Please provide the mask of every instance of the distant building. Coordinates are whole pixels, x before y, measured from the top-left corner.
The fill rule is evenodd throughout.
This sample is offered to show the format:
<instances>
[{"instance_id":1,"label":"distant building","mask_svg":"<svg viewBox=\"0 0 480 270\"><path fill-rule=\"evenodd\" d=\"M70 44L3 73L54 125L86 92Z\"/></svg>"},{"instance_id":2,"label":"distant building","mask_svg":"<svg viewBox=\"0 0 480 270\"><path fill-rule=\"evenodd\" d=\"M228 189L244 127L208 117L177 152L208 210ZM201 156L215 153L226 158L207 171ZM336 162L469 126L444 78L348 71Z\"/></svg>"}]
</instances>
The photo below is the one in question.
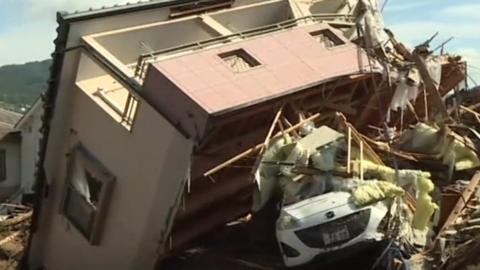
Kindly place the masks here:
<instances>
[{"instance_id":1,"label":"distant building","mask_svg":"<svg viewBox=\"0 0 480 270\"><path fill-rule=\"evenodd\" d=\"M31 196L34 192L35 175L37 164L39 160L39 146L42 134L41 128L42 124L43 104L41 98L38 98L19 120L14 127L16 131L20 133L21 138L20 155L20 187L23 199L30 203L31 203Z\"/></svg>"},{"instance_id":2,"label":"distant building","mask_svg":"<svg viewBox=\"0 0 480 270\"><path fill-rule=\"evenodd\" d=\"M5 109L0 109L0 202L17 199L21 193L20 188L21 184L20 179L20 160L21 134L15 129L15 125L22 115Z\"/></svg>"},{"instance_id":3,"label":"distant building","mask_svg":"<svg viewBox=\"0 0 480 270\"><path fill-rule=\"evenodd\" d=\"M42 103L39 98L32 107L23 115L10 111L4 109L0 109L0 202L19 202L25 200L30 203L32 198L36 164L38 160L38 147L41 135L40 129L41 125Z\"/></svg>"},{"instance_id":4,"label":"distant building","mask_svg":"<svg viewBox=\"0 0 480 270\"><path fill-rule=\"evenodd\" d=\"M228 168L212 178L203 176L207 170L241 152L264 141L273 117L282 103L294 101L300 103L305 112L316 112L319 104L349 114L356 114L355 106L364 106L362 98L368 96L370 81L381 76L382 68L368 59L366 53L352 41L355 37L353 14L357 1L231 0L177 1L152 1L58 16L59 25L49 89L46 95L37 185L37 203L28 258L28 269L62 270L67 269L156 269L167 255L186 247L191 241L250 211L254 184L249 177L250 169ZM343 95L349 101L355 93L356 101L350 103L344 100L341 105L322 103L326 89Z\"/></svg>"}]
</instances>

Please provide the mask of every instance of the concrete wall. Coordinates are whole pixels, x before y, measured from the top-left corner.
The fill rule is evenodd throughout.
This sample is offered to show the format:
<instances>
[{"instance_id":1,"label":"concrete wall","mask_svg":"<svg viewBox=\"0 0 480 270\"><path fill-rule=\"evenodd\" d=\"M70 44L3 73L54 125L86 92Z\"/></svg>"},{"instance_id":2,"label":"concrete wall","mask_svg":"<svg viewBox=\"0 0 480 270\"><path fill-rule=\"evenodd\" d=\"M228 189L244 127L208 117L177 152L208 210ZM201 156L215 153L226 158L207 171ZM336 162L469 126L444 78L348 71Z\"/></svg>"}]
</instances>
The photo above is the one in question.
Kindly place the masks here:
<instances>
[{"instance_id":1,"label":"concrete wall","mask_svg":"<svg viewBox=\"0 0 480 270\"><path fill-rule=\"evenodd\" d=\"M6 150L6 179L0 182L0 200L2 202L12 196L15 192L19 190L20 186L20 140L17 134L10 134L3 138L0 142L0 149Z\"/></svg>"},{"instance_id":2,"label":"concrete wall","mask_svg":"<svg viewBox=\"0 0 480 270\"><path fill-rule=\"evenodd\" d=\"M183 138L173 127L148 105L144 103L140 105L134 128L131 132L112 118L96 104L96 100L76 87L72 111L72 121L65 127L72 131L66 139L67 143L66 152L59 153L58 170L51 178L50 194L44 206L49 213L35 238L38 245L32 254L33 266L43 265L48 269L152 269L167 226L166 221L179 193L182 189L191 154L192 143ZM59 211L63 197L66 175L67 153L77 142L81 142L116 178L108 209L101 239L99 246L92 246L70 223Z\"/></svg>"},{"instance_id":3,"label":"concrete wall","mask_svg":"<svg viewBox=\"0 0 480 270\"><path fill-rule=\"evenodd\" d=\"M138 57L142 54L151 52L151 50L156 51L194 42L201 40L205 40L220 35L202 23L200 19L195 18L175 22L147 27L143 27L139 29L134 28L127 31L123 31L96 38L97 42L104 47L113 55L124 64L136 63Z\"/></svg>"},{"instance_id":4,"label":"concrete wall","mask_svg":"<svg viewBox=\"0 0 480 270\"><path fill-rule=\"evenodd\" d=\"M276 1L269 3L259 3L258 5L254 5L250 7L243 7L236 10L230 10L211 15L213 19L214 19L223 25L232 32L239 32L254 28L260 27L277 23L289 19L293 18L288 1Z\"/></svg>"},{"instance_id":5,"label":"concrete wall","mask_svg":"<svg viewBox=\"0 0 480 270\"><path fill-rule=\"evenodd\" d=\"M131 133L102 110L88 97L76 88L75 81L80 54L77 49L65 54L62 71L57 74L59 78L59 86L44 165L49 192L48 197L44 198L36 232L33 237L29 260L29 268L34 270L43 265L48 269L151 269L162 238L162 231L166 226L165 221L176 193L171 191L180 189L186 164L189 160L191 143L187 141L156 112L145 103L140 105L135 125ZM66 160L65 156L69 149L71 128L76 128L79 133L78 137L89 149L117 178L114 188L102 239L99 246L91 246L60 213L61 203L65 181ZM168 18L168 9L161 8L145 11L128 13L91 20L71 23L66 48L78 45L82 36L107 31L160 21ZM171 168L171 171L162 171L163 168Z\"/></svg>"}]
</instances>

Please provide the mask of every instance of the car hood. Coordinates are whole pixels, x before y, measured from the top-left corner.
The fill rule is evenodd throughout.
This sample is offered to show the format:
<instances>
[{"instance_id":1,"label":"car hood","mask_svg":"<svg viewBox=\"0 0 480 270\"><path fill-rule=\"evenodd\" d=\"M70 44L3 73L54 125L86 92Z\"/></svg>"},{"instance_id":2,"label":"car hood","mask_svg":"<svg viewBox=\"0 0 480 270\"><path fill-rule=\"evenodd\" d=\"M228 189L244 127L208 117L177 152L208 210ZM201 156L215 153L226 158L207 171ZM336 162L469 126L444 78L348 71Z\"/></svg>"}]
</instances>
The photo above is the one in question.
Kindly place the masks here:
<instances>
[{"instance_id":1,"label":"car hood","mask_svg":"<svg viewBox=\"0 0 480 270\"><path fill-rule=\"evenodd\" d=\"M319 214L323 212L331 211L333 209L344 206L350 204L351 194L347 192L331 192L324 194L310 198L294 204L285 207L281 210L296 219L299 220L305 219L311 216Z\"/></svg>"}]
</instances>

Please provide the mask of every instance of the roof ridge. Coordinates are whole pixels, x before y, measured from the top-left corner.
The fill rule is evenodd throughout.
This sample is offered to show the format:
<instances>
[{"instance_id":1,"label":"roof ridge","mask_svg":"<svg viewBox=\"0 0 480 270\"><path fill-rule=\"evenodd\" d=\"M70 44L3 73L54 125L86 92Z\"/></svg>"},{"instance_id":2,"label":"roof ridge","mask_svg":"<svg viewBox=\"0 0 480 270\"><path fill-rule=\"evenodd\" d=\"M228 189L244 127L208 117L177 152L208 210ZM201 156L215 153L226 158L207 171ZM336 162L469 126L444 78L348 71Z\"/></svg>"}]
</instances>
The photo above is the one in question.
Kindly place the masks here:
<instances>
[{"instance_id":1,"label":"roof ridge","mask_svg":"<svg viewBox=\"0 0 480 270\"><path fill-rule=\"evenodd\" d=\"M79 14L97 11L104 10L108 10L113 8L122 7L133 5L137 5L138 4L151 2L156 1L163 1L165 2L169 0L140 0L138 1L133 3L129 2L119 3L111 5L104 5L100 7L94 8L96 7L91 7L87 9L83 10L75 10L72 12L68 12L66 11L62 12L66 15Z\"/></svg>"},{"instance_id":2,"label":"roof ridge","mask_svg":"<svg viewBox=\"0 0 480 270\"><path fill-rule=\"evenodd\" d=\"M105 5L101 7L97 8L90 7L89 9L83 10L76 10L72 12L64 11L59 12L59 14L63 19L70 20L81 20L85 17L87 18L101 16L106 16L112 13L113 14L128 12L132 9L144 9L160 7L183 3L201 1L199 0L139 0L135 2L126 2L122 4L116 4L108 6Z\"/></svg>"}]
</instances>

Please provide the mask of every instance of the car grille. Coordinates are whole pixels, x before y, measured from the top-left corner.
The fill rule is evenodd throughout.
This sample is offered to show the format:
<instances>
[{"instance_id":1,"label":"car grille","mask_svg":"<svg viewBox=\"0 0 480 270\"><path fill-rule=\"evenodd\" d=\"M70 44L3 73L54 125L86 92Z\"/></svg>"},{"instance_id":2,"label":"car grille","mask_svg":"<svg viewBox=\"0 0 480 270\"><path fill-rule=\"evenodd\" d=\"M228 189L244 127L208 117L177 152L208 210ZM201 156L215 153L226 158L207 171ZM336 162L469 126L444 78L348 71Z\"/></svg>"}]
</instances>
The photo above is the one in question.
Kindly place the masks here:
<instances>
[{"instance_id":1,"label":"car grille","mask_svg":"<svg viewBox=\"0 0 480 270\"><path fill-rule=\"evenodd\" d=\"M364 232L370 219L371 209L366 209L335 220L331 222L318 225L297 231L295 233L302 242L309 247L314 248L326 248L343 244L358 236Z\"/></svg>"}]
</instances>

